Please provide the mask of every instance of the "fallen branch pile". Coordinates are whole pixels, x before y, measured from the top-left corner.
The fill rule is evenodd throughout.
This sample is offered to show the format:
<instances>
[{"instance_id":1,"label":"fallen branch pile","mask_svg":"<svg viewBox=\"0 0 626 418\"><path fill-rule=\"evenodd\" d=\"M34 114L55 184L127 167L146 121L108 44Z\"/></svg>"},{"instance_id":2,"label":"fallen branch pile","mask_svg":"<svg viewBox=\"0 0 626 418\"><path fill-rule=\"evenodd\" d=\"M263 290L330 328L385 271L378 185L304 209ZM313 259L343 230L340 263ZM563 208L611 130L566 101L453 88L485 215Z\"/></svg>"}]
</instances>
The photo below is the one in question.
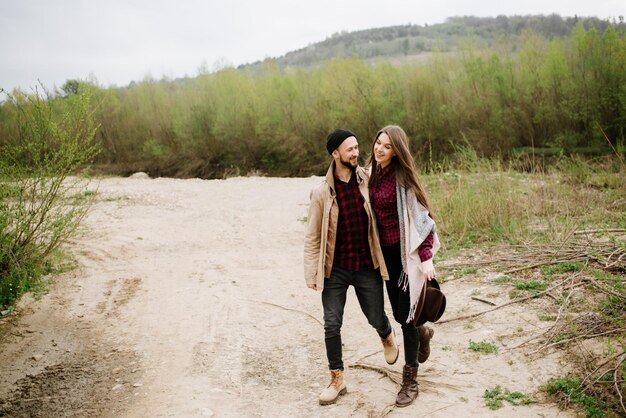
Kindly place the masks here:
<instances>
[{"instance_id":1,"label":"fallen branch pile","mask_svg":"<svg viewBox=\"0 0 626 418\"><path fill-rule=\"evenodd\" d=\"M498 271L504 275L519 276L512 280L523 281L529 274L548 282L548 289L532 292L480 312L438 321L439 324L472 318L492 312L510 305L546 296L553 300L554 321L548 329L511 348L515 350L532 343L535 347L525 354L543 354L554 348L566 350L582 372L580 388L607 402L612 411L626 414L626 407L624 401L626 347L624 343L626 336L626 244L623 238L606 241L593 240L590 234L603 231L591 230L570 234L565 242L554 244L533 244L510 246L480 260L438 265L439 269L451 271L468 267L485 266ZM582 341L601 338L610 346L604 353L593 353L581 343ZM612 350L618 353L606 359L606 352ZM541 273L528 271L542 267ZM611 230L610 232L623 232L623 230Z\"/></svg>"},{"instance_id":2,"label":"fallen branch pile","mask_svg":"<svg viewBox=\"0 0 626 418\"><path fill-rule=\"evenodd\" d=\"M452 269L470 266L485 265L495 265L509 268L501 273L510 274L538 267L563 263L581 262L585 263L596 262L600 268L607 270L617 270L626 271L626 245L622 242L600 242L591 240L587 235L584 240L578 237L562 243L554 244L530 244L509 246L505 251L515 250L515 254L510 254L488 258L478 261L470 261L458 263L440 264L443 269Z\"/></svg>"}]
</instances>

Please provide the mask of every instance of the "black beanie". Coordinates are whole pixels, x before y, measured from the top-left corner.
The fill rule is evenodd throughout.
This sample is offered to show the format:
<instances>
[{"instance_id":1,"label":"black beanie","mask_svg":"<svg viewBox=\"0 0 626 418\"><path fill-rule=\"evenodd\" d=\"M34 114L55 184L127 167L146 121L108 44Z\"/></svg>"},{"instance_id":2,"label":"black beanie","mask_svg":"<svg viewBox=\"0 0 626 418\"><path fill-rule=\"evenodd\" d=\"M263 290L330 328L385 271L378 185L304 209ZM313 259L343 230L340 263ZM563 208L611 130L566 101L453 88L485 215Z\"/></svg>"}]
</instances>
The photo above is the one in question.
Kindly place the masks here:
<instances>
[{"instance_id":1,"label":"black beanie","mask_svg":"<svg viewBox=\"0 0 626 418\"><path fill-rule=\"evenodd\" d=\"M327 142L326 146L328 153L332 155L332 152L338 148L342 144L344 140L352 136L356 135L349 130L337 129L330 133L327 138Z\"/></svg>"}]
</instances>

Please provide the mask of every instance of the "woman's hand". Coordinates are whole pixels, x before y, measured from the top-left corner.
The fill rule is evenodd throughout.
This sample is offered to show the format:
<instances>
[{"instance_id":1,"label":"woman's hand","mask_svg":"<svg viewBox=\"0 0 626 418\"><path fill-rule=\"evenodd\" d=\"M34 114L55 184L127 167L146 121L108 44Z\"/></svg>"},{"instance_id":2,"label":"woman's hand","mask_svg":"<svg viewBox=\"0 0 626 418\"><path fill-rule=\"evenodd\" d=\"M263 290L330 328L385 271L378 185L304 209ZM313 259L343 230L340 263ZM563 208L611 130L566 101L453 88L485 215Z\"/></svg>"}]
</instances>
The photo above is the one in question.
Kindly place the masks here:
<instances>
[{"instance_id":1,"label":"woman's hand","mask_svg":"<svg viewBox=\"0 0 626 418\"><path fill-rule=\"evenodd\" d=\"M422 262L422 273L424 278L430 281L434 278L435 278L436 273L431 257L431 259Z\"/></svg>"}]
</instances>

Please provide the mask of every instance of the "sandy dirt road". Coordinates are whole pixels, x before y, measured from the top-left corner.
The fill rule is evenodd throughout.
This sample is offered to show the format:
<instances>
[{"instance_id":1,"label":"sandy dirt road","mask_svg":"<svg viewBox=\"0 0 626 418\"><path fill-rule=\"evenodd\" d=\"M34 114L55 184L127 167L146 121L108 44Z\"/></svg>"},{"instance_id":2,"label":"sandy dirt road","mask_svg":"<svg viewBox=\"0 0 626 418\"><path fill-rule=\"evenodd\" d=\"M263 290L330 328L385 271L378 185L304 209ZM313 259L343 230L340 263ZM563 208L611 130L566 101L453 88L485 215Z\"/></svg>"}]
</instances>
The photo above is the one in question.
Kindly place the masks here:
<instances>
[{"instance_id":1,"label":"sandy dirt road","mask_svg":"<svg viewBox=\"0 0 626 418\"><path fill-rule=\"evenodd\" d=\"M374 369L351 367L359 364L401 373L402 361L387 367L380 342L360 311L353 290L349 294L343 332L348 392L336 405L320 407L316 398L328 381L324 347L320 294L305 287L302 270L302 252L309 191L321 178L276 178L248 177L223 180L196 180L107 178L91 184L98 196L78 236L68 246L77 257L78 268L57 277L49 292L36 302L27 296L18 305L17 314L2 320L0 348L0 416L38 417L69 416L136 417L298 417L393 416L402 417L503 416L572 416L543 401L537 389L551 376L558 374L568 365L555 354L538 358L528 357L520 350L508 350L545 327L529 306L517 304L474 319L437 325L431 359L419 368L420 398L404 410L392 407L398 385ZM508 301L507 292L480 273L443 284L449 305L443 319L487 309L470 298L478 289L498 304ZM539 402L525 407L509 404L493 412L484 406L483 391L497 386L538 396ZM468 350L469 340L495 342L500 353L485 355Z\"/></svg>"}]
</instances>

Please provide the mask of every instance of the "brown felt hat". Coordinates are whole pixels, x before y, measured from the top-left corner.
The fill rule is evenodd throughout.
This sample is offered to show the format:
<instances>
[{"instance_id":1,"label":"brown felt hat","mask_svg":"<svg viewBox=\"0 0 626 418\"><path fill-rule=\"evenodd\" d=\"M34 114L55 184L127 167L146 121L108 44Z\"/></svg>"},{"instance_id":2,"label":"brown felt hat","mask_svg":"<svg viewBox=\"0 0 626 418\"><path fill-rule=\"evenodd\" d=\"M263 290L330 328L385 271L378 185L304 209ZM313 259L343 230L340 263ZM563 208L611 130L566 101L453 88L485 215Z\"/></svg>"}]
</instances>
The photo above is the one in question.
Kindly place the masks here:
<instances>
[{"instance_id":1,"label":"brown felt hat","mask_svg":"<svg viewBox=\"0 0 626 418\"><path fill-rule=\"evenodd\" d=\"M426 280L420 296L413 321L413 325L420 326L427 322L435 322L441 318L445 310L446 304L446 300L445 295L441 292L439 283L434 278L430 281Z\"/></svg>"}]
</instances>

